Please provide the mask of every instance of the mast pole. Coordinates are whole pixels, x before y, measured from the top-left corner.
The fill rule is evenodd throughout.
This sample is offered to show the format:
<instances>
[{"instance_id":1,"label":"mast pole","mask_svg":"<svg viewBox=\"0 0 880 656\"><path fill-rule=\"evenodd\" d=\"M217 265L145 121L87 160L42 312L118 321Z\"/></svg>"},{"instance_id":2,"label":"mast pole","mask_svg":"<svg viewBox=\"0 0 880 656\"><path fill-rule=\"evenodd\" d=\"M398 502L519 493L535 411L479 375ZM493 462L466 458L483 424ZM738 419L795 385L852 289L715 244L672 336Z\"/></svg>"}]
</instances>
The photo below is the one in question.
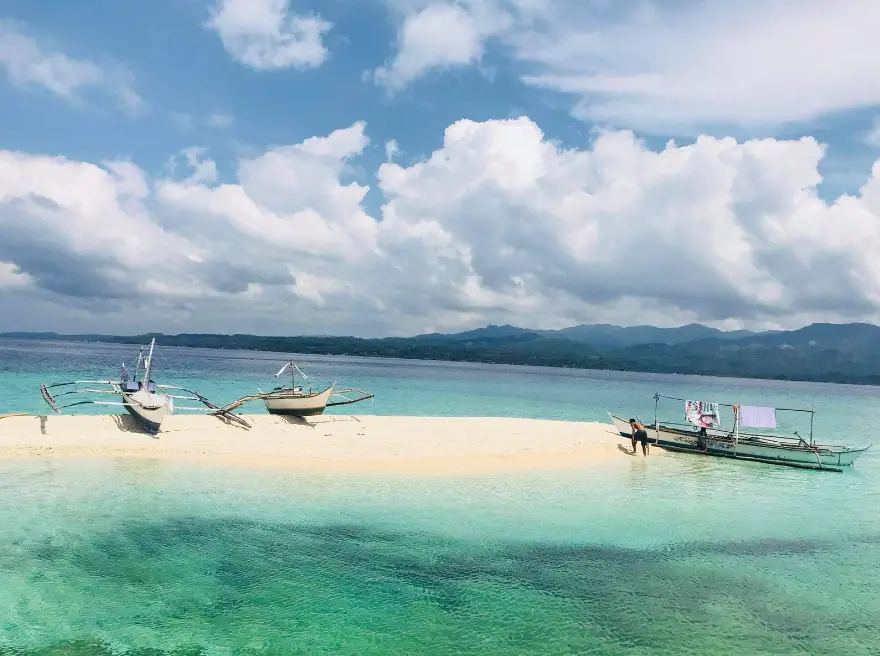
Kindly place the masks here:
<instances>
[{"instance_id":1,"label":"mast pole","mask_svg":"<svg viewBox=\"0 0 880 656\"><path fill-rule=\"evenodd\" d=\"M659 426L658 413L659 393L655 393L654 397L655 401L654 417L655 437L655 444L659 444Z\"/></svg>"},{"instance_id":2,"label":"mast pole","mask_svg":"<svg viewBox=\"0 0 880 656\"><path fill-rule=\"evenodd\" d=\"M813 431L814 409L814 404L815 403L811 402L810 419L810 443L811 447L815 446L813 436Z\"/></svg>"},{"instance_id":3,"label":"mast pole","mask_svg":"<svg viewBox=\"0 0 880 656\"><path fill-rule=\"evenodd\" d=\"M733 405L734 419L734 457L736 457L737 450L738 446L739 428L739 405Z\"/></svg>"},{"instance_id":4,"label":"mast pole","mask_svg":"<svg viewBox=\"0 0 880 656\"><path fill-rule=\"evenodd\" d=\"M150 380L152 365L153 352L155 343L155 337L151 341L149 353L146 360L144 374L142 381L144 385L148 385Z\"/></svg>"},{"instance_id":5,"label":"mast pole","mask_svg":"<svg viewBox=\"0 0 880 656\"><path fill-rule=\"evenodd\" d=\"M133 379L136 383L140 373L140 369L143 359L143 345L139 349L138 357Z\"/></svg>"}]
</instances>

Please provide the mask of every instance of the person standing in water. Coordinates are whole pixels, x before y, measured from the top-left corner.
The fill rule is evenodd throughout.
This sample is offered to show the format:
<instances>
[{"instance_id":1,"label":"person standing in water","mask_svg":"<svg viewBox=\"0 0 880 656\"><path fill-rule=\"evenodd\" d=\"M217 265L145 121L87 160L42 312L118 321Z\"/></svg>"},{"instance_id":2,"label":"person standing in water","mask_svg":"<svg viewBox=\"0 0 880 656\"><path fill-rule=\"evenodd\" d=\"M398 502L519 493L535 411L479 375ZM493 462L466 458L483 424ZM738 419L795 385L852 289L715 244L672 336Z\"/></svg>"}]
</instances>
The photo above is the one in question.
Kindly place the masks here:
<instances>
[{"instance_id":1,"label":"person standing in water","mask_svg":"<svg viewBox=\"0 0 880 656\"><path fill-rule=\"evenodd\" d=\"M645 426L632 417L629 421L631 426L632 444L633 454L636 454L636 444L640 441L642 446L643 456L646 456L648 452L648 435Z\"/></svg>"},{"instance_id":2,"label":"person standing in water","mask_svg":"<svg viewBox=\"0 0 880 656\"><path fill-rule=\"evenodd\" d=\"M701 427L698 436L697 441L698 449L703 452L706 452L708 447L707 437L707 431L705 427Z\"/></svg>"}]
</instances>

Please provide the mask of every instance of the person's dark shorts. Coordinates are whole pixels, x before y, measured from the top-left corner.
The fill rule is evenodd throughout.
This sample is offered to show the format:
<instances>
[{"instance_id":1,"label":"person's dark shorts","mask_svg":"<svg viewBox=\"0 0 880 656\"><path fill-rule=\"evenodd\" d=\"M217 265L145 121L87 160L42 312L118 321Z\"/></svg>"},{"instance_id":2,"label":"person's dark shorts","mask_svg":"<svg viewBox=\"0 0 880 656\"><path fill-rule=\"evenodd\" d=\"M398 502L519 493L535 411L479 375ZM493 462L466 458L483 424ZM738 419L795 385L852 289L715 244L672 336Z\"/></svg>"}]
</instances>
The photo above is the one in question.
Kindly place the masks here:
<instances>
[{"instance_id":1,"label":"person's dark shorts","mask_svg":"<svg viewBox=\"0 0 880 656\"><path fill-rule=\"evenodd\" d=\"M635 439L639 441L643 444L647 444L648 438L648 433L644 429L636 431L635 435Z\"/></svg>"}]
</instances>

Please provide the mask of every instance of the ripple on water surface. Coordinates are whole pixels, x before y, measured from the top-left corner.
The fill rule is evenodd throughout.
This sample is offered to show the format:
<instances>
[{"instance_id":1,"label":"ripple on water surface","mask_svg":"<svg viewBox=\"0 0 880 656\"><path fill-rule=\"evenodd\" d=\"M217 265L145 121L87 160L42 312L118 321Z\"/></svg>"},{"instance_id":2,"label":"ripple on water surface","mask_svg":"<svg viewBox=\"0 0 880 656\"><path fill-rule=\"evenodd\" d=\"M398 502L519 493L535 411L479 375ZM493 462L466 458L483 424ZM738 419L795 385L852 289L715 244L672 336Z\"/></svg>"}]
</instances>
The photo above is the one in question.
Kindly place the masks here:
<instances>
[{"instance_id":1,"label":"ripple on water surface","mask_svg":"<svg viewBox=\"0 0 880 656\"><path fill-rule=\"evenodd\" d=\"M0 655L66 654L584 654L869 654L880 641L880 603L873 587L880 578L880 534L865 510L880 501L872 470L835 475L672 457L652 460L628 459L603 471L448 480L420 480L305 478L282 473L182 468L159 462L5 462L0 469Z\"/></svg>"}]
</instances>

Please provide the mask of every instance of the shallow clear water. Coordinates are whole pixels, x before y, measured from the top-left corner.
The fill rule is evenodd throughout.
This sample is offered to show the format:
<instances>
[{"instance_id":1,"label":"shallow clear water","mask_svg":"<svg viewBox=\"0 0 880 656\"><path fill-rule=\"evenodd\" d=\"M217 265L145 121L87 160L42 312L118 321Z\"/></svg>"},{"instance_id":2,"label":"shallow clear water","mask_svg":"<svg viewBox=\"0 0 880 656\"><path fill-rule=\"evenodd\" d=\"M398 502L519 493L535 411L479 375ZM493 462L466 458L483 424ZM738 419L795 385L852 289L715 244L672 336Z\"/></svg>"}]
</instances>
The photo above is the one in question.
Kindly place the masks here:
<instances>
[{"instance_id":1,"label":"shallow clear water","mask_svg":"<svg viewBox=\"0 0 880 656\"><path fill-rule=\"evenodd\" d=\"M871 451L841 475L686 456L621 457L602 467L577 471L452 479L312 478L278 472L188 467L155 461L0 460L0 656L143 654L874 654L880 644L880 457ZM307 368L378 393L374 405L357 406L359 412L528 416L603 420L605 408L653 414L653 391L698 398L789 405L816 402L818 431L831 441L870 441L880 405L872 388L351 359L314 357ZM116 374L120 354L129 361L129 347L0 344L0 411L43 411L34 383L44 379ZM222 401L243 394L276 370L277 355L168 350L165 370Z\"/></svg>"},{"instance_id":2,"label":"shallow clear water","mask_svg":"<svg viewBox=\"0 0 880 656\"><path fill-rule=\"evenodd\" d=\"M624 459L601 471L454 480L309 479L278 473L183 468L156 462L8 462L0 465L0 654L106 654L152 648L164 653L252 654L500 654L758 654L870 654L880 642L878 492L864 475L832 475L686 458Z\"/></svg>"}]
</instances>

